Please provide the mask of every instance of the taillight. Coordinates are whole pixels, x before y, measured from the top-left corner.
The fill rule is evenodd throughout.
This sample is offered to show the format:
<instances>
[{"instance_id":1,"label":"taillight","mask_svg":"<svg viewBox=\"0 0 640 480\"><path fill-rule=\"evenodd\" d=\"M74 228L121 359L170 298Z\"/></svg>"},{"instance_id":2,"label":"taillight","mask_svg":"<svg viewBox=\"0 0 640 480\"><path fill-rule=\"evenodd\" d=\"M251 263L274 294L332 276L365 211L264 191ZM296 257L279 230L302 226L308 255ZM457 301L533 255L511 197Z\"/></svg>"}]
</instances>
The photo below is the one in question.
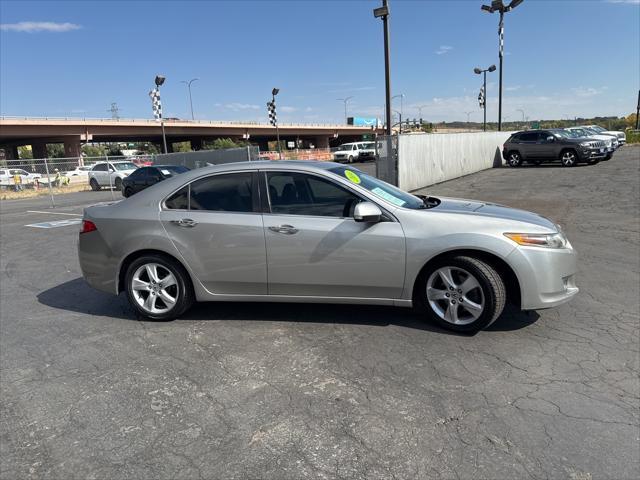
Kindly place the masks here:
<instances>
[{"instance_id":1,"label":"taillight","mask_svg":"<svg viewBox=\"0 0 640 480\"><path fill-rule=\"evenodd\" d=\"M94 231L97 231L97 228L95 224L91 221L87 220L83 220L81 230L80 229L80 234L86 233Z\"/></svg>"}]
</instances>

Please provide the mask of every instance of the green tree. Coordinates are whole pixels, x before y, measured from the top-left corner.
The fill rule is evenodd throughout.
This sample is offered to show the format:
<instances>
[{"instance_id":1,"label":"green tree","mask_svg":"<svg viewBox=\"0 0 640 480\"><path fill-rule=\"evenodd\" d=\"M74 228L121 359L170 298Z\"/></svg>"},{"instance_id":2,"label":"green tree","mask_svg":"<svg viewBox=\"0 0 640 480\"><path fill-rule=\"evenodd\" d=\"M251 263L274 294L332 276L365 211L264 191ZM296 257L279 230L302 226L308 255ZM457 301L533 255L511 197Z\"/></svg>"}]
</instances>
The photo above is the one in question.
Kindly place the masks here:
<instances>
[{"instance_id":1,"label":"green tree","mask_svg":"<svg viewBox=\"0 0 640 480\"><path fill-rule=\"evenodd\" d=\"M186 141L184 142L180 142L174 143L172 144L173 150L173 152L191 152L191 146L190 142Z\"/></svg>"},{"instance_id":2,"label":"green tree","mask_svg":"<svg viewBox=\"0 0 640 480\"><path fill-rule=\"evenodd\" d=\"M58 143L53 143L49 144L46 144L47 156L49 158L65 158L65 153L64 144Z\"/></svg>"},{"instance_id":3,"label":"green tree","mask_svg":"<svg viewBox=\"0 0 640 480\"><path fill-rule=\"evenodd\" d=\"M83 144L82 147L82 152L84 156L91 157L99 157L105 155L105 149L103 146L99 145L87 144Z\"/></svg>"},{"instance_id":4,"label":"green tree","mask_svg":"<svg viewBox=\"0 0 640 480\"><path fill-rule=\"evenodd\" d=\"M18 149L18 153L19 159L33 159L33 154L32 150L30 146L19 146Z\"/></svg>"},{"instance_id":5,"label":"green tree","mask_svg":"<svg viewBox=\"0 0 640 480\"><path fill-rule=\"evenodd\" d=\"M211 143L207 142L204 143L203 146L204 149L226 149L243 147L249 145L249 142L241 141L237 142L229 138L218 138Z\"/></svg>"}]
</instances>

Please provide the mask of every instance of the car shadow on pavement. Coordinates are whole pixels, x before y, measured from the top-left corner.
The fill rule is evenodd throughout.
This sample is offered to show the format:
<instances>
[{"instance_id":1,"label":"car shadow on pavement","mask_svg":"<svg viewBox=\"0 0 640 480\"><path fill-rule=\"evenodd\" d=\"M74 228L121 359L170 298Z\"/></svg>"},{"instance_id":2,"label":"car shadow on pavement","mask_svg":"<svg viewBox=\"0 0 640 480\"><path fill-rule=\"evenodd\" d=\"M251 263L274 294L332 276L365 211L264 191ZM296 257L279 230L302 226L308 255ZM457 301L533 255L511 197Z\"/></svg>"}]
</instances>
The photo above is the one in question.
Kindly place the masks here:
<instances>
[{"instance_id":1,"label":"car shadow on pavement","mask_svg":"<svg viewBox=\"0 0 640 480\"><path fill-rule=\"evenodd\" d=\"M204 302L196 304L177 321L215 320L236 321L269 321L311 323L327 323L378 326L384 327L392 325L450 335L463 335L443 329L437 325L427 321L412 309L387 306L332 304L249 302ZM98 291L89 286L82 278L77 278L44 291L37 295L38 301L42 304L58 309L84 314L131 320L141 320L128 302L124 294L116 296ZM495 331L512 331L525 327L535 322L540 317L534 312L523 312L507 307L504 314L486 330Z\"/></svg>"}]
</instances>

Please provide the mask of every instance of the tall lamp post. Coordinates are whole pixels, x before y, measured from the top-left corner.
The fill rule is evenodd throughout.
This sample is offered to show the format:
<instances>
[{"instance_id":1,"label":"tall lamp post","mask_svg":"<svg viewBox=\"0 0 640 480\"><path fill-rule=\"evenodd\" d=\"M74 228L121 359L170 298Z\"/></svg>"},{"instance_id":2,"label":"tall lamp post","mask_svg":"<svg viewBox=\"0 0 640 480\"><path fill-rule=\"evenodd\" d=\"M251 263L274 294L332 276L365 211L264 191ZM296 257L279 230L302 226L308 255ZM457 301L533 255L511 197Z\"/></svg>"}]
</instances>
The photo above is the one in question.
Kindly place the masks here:
<instances>
[{"instance_id":1,"label":"tall lamp post","mask_svg":"<svg viewBox=\"0 0 640 480\"><path fill-rule=\"evenodd\" d=\"M518 109L515 111L521 112L522 116L523 127L524 127L525 119L525 113L523 109Z\"/></svg>"},{"instance_id":2,"label":"tall lamp post","mask_svg":"<svg viewBox=\"0 0 640 480\"><path fill-rule=\"evenodd\" d=\"M503 80L503 68L504 46L504 14L512 10L522 3L525 0L512 0L506 7L502 0L492 0L491 6L485 5L481 5L481 10L491 13L499 12L500 16L498 33L499 35L499 63L500 67L499 76L499 100L498 123L498 130L502 131L502 102Z\"/></svg>"},{"instance_id":3,"label":"tall lamp post","mask_svg":"<svg viewBox=\"0 0 640 480\"><path fill-rule=\"evenodd\" d=\"M492 72L496 70L496 65L492 65L486 69L482 69L478 67L474 68L474 73L479 74L483 74L483 87L484 95L483 106L484 115L483 130L486 131L486 99L487 95L486 82L486 72ZM501 122L500 125L501 127Z\"/></svg>"},{"instance_id":4,"label":"tall lamp post","mask_svg":"<svg viewBox=\"0 0 640 480\"><path fill-rule=\"evenodd\" d=\"M162 132L164 152L165 154L168 153L167 143L164 124L164 119L161 113L160 115L160 119ZM154 82L159 96L160 86L166 81L166 77L162 75L156 75Z\"/></svg>"},{"instance_id":5,"label":"tall lamp post","mask_svg":"<svg viewBox=\"0 0 640 480\"><path fill-rule=\"evenodd\" d=\"M352 96L348 96L350 97L336 99L338 100L336 101L340 101L344 102L344 108L345 120L345 124L349 123L348 122L347 117L347 104L350 99L355 98Z\"/></svg>"},{"instance_id":6,"label":"tall lamp post","mask_svg":"<svg viewBox=\"0 0 640 480\"><path fill-rule=\"evenodd\" d=\"M191 84L195 81L199 80L199 78L194 78L188 81L181 81L181 83L185 83L187 85L188 89L189 100L192 119L193 121L194 119L194 114L191 89Z\"/></svg>"},{"instance_id":7,"label":"tall lamp post","mask_svg":"<svg viewBox=\"0 0 640 480\"><path fill-rule=\"evenodd\" d=\"M470 111L468 112L464 112L467 116L467 128L470 129L470 124L469 126L470 120L470 115L474 112Z\"/></svg>"},{"instance_id":8,"label":"tall lamp post","mask_svg":"<svg viewBox=\"0 0 640 480\"><path fill-rule=\"evenodd\" d=\"M382 0L382 6L373 10L374 18L382 18L383 23L384 39L385 72L385 115L386 125L385 132L389 137L391 134L391 94L390 71L389 31L389 25L388 21L389 13L388 0Z\"/></svg>"},{"instance_id":9,"label":"tall lamp post","mask_svg":"<svg viewBox=\"0 0 640 480\"><path fill-rule=\"evenodd\" d=\"M281 143L280 145L279 129L277 120L276 118L275 123L277 139L277 143L278 149L279 159L282 160ZM272 90L272 103L274 111L275 113L275 96L279 93L279 89L274 87Z\"/></svg>"},{"instance_id":10,"label":"tall lamp post","mask_svg":"<svg viewBox=\"0 0 640 480\"><path fill-rule=\"evenodd\" d=\"M636 116L636 120L635 129L637 130L639 129L640 121L640 91L639 89L638 96L637 111Z\"/></svg>"}]
</instances>

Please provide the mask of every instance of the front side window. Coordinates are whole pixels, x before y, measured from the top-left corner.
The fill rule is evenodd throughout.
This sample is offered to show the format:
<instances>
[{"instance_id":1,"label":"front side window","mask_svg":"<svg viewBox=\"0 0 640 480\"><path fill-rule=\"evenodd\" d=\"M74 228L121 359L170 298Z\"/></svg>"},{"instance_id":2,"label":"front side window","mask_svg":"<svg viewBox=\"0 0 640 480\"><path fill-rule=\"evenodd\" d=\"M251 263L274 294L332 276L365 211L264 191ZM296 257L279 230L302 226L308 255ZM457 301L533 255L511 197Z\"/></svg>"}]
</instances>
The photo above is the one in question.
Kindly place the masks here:
<instances>
[{"instance_id":1,"label":"front side window","mask_svg":"<svg viewBox=\"0 0 640 480\"><path fill-rule=\"evenodd\" d=\"M93 171L107 171L107 164L98 164L93 167Z\"/></svg>"},{"instance_id":2,"label":"front side window","mask_svg":"<svg viewBox=\"0 0 640 480\"><path fill-rule=\"evenodd\" d=\"M231 212L253 212L252 193L252 172L243 172L210 176L196 181L191 184L190 201L190 210L220 211Z\"/></svg>"},{"instance_id":3,"label":"front side window","mask_svg":"<svg viewBox=\"0 0 640 480\"><path fill-rule=\"evenodd\" d=\"M111 165L112 168L116 168L114 169L120 171L136 169L137 167L134 163L130 162L125 162L121 163L116 163Z\"/></svg>"},{"instance_id":4,"label":"front side window","mask_svg":"<svg viewBox=\"0 0 640 480\"><path fill-rule=\"evenodd\" d=\"M361 201L358 196L344 188L328 180L312 175L293 172L267 172L267 180L271 210L273 214L336 217L340 218L352 216L355 205Z\"/></svg>"}]
</instances>

